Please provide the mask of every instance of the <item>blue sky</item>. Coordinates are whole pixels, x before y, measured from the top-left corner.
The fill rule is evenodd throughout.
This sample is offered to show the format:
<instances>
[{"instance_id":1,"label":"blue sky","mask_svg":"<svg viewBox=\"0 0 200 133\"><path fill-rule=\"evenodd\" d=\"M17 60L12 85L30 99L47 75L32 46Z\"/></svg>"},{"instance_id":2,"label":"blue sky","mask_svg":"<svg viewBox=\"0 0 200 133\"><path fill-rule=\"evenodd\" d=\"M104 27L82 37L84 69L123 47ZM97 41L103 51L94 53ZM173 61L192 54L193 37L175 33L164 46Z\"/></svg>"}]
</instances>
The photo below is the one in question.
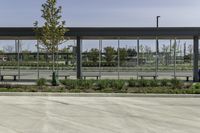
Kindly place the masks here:
<instances>
[{"instance_id":1,"label":"blue sky","mask_svg":"<svg viewBox=\"0 0 200 133\"><path fill-rule=\"evenodd\" d=\"M156 16L161 16L160 23L160 27L200 27L200 0L135 0L57 0L59 5L63 6L63 18L66 22L68 27L128 27L154 27L156 24ZM1 0L0 9L0 27L28 27L33 26L33 22L37 20L42 24L41 13L41 5L47 0ZM88 44L83 46L84 50L94 47L98 48L98 41L85 41L84 44ZM121 47L135 47L136 41L132 42L128 41L121 41ZM30 41L24 41L23 44L24 49L34 49L30 45L34 45L34 43ZM6 45L10 45L14 46L14 41L0 41L1 49ZM115 41L104 41L104 46L117 46ZM147 45L152 44L151 46L153 49L155 45L155 41L143 41L142 43ZM164 42L169 46L169 40ZM73 45L73 41L68 43ZM183 44L186 41L182 41ZM192 44L189 41L188 44Z\"/></svg>"},{"instance_id":2,"label":"blue sky","mask_svg":"<svg viewBox=\"0 0 200 133\"><path fill-rule=\"evenodd\" d=\"M63 8L63 19L67 21L67 26L104 26L102 27L111 26L116 26L129 27L127 26L136 27L144 27L155 26L155 16L159 15L162 16L160 20L160 26L167 27L173 26L188 27L196 26L200 26L200 0L137 0L58 0L58 5L61 5ZM41 21L41 11L40 13L41 5L47 0L1 0L0 9L0 27L21 26L32 26L34 21L37 20Z\"/></svg>"}]
</instances>

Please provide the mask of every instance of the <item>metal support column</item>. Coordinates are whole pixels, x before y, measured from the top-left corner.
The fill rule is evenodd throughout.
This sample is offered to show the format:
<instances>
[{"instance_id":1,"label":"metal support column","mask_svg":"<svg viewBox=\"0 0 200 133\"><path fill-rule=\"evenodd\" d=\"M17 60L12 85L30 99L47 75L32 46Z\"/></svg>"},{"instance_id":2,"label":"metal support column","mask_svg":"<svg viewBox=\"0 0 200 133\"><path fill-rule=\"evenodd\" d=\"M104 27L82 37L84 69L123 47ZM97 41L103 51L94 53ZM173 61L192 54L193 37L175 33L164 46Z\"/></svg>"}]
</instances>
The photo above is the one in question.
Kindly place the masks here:
<instances>
[{"instance_id":1,"label":"metal support column","mask_svg":"<svg viewBox=\"0 0 200 133\"><path fill-rule=\"evenodd\" d=\"M177 44L176 39L175 37L174 44L174 80L176 77L176 46Z\"/></svg>"},{"instance_id":2,"label":"metal support column","mask_svg":"<svg viewBox=\"0 0 200 133\"><path fill-rule=\"evenodd\" d=\"M157 80L158 73L158 69L159 57L159 44L158 37L156 37L156 61L155 68L156 66L155 70L155 74Z\"/></svg>"},{"instance_id":3,"label":"metal support column","mask_svg":"<svg viewBox=\"0 0 200 133\"><path fill-rule=\"evenodd\" d=\"M37 78L39 79L40 78L39 65L39 41L37 39Z\"/></svg>"},{"instance_id":4,"label":"metal support column","mask_svg":"<svg viewBox=\"0 0 200 133\"><path fill-rule=\"evenodd\" d=\"M102 53L102 40L99 40L99 77L101 80L101 75L102 75L101 71L101 67Z\"/></svg>"},{"instance_id":5,"label":"metal support column","mask_svg":"<svg viewBox=\"0 0 200 133\"><path fill-rule=\"evenodd\" d=\"M20 80L20 41L18 40L16 40L17 48L17 56L18 66L17 64L18 72L18 80Z\"/></svg>"},{"instance_id":6,"label":"metal support column","mask_svg":"<svg viewBox=\"0 0 200 133\"><path fill-rule=\"evenodd\" d=\"M172 62L172 41L170 37L170 62L169 62L171 66Z\"/></svg>"},{"instance_id":7,"label":"metal support column","mask_svg":"<svg viewBox=\"0 0 200 133\"><path fill-rule=\"evenodd\" d=\"M56 73L58 79L59 73L59 47L57 45L56 56L56 70L57 72Z\"/></svg>"},{"instance_id":8,"label":"metal support column","mask_svg":"<svg viewBox=\"0 0 200 133\"><path fill-rule=\"evenodd\" d=\"M139 50L140 40L138 36L137 41L137 80L139 77Z\"/></svg>"},{"instance_id":9,"label":"metal support column","mask_svg":"<svg viewBox=\"0 0 200 133\"><path fill-rule=\"evenodd\" d=\"M194 36L193 41L194 41L193 46L193 53L194 51L193 56L194 54L193 59L193 81L195 82L199 82L198 68L199 70L198 65L199 51L199 37L198 36Z\"/></svg>"},{"instance_id":10,"label":"metal support column","mask_svg":"<svg viewBox=\"0 0 200 133\"><path fill-rule=\"evenodd\" d=\"M82 46L81 37L79 36L77 36L77 47L76 51L77 57L77 79L82 79Z\"/></svg>"},{"instance_id":11,"label":"metal support column","mask_svg":"<svg viewBox=\"0 0 200 133\"><path fill-rule=\"evenodd\" d=\"M120 75L119 71L120 65L120 40L118 38L118 66L117 70L118 74L118 81L120 79Z\"/></svg>"}]
</instances>

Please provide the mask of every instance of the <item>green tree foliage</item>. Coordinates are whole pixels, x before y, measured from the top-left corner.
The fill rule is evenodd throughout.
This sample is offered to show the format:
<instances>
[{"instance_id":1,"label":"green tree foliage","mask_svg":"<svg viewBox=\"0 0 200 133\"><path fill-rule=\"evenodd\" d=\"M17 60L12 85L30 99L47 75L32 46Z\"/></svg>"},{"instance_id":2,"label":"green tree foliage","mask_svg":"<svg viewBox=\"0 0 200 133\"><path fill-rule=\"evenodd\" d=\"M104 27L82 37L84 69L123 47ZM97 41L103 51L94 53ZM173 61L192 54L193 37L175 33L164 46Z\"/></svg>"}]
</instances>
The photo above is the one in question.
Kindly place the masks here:
<instances>
[{"instance_id":1,"label":"green tree foliage","mask_svg":"<svg viewBox=\"0 0 200 133\"><path fill-rule=\"evenodd\" d=\"M119 48L119 49L120 62L122 62L123 63L126 59L128 57L128 53L126 49L124 48Z\"/></svg>"},{"instance_id":2,"label":"green tree foliage","mask_svg":"<svg viewBox=\"0 0 200 133\"><path fill-rule=\"evenodd\" d=\"M52 67L53 72L52 75L52 85L56 86L57 84L58 86L58 79L56 78L55 69L55 53L58 52L58 45L62 44L63 43L65 39L64 36L65 34L68 30L64 27L65 25L65 21L61 21L62 6L57 7L57 0L46 0L46 3L42 4L42 16L41 16L44 20L44 26L43 26L40 28L38 28L38 24L37 20L34 24L35 28L36 36L38 40L40 45L47 50L47 53L50 52L53 58L52 59L53 64Z\"/></svg>"},{"instance_id":3,"label":"green tree foliage","mask_svg":"<svg viewBox=\"0 0 200 133\"><path fill-rule=\"evenodd\" d=\"M133 49L129 48L127 51L127 53L129 57L133 57L137 56L137 53L135 49Z\"/></svg>"},{"instance_id":4,"label":"green tree foliage","mask_svg":"<svg viewBox=\"0 0 200 133\"><path fill-rule=\"evenodd\" d=\"M36 35L40 43L47 51L52 53L53 57L53 72L54 70L54 63L55 65L54 55L58 50L58 45L63 43L65 39L64 40L64 35L68 30L67 31L65 27L64 29L65 21L61 21L62 6L57 7L56 2L57 4L57 0L47 0L46 3L42 4L42 16L41 16L44 20L45 21L44 26L43 26L40 28L38 28L38 23L37 21L34 23Z\"/></svg>"},{"instance_id":5,"label":"green tree foliage","mask_svg":"<svg viewBox=\"0 0 200 133\"><path fill-rule=\"evenodd\" d=\"M184 58L184 62L187 63L191 63L192 55L188 54L189 55L185 55Z\"/></svg>"},{"instance_id":6,"label":"green tree foliage","mask_svg":"<svg viewBox=\"0 0 200 133\"><path fill-rule=\"evenodd\" d=\"M61 50L59 51L66 53L70 53L70 49L65 47L66 48L64 48Z\"/></svg>"},{"instance_id":7,"label":"green tree foliage","mask_svg":"<svg viewBox=\"0 0 200 133\"><path fill-rule=\"evenodd\" d=\"M104 48L105 54L105 60L110 63L111 62L114 60L115 54L116 52L114 48L112 47L106 47Z\"/></svg>"},{"instance_id":8,"label":"green tree foliage","mask_svg":"<svg viewBox=\"0 0 200 133\"><path fill-rule=\"evenodd\" d=\"M23 61L30 61L32 59L34 58L31 58L30 54L31 52L32 51L24 50L22 52Z\"/></svg>"},{"instance_id":9,"label":"green tree foliage","mask_svg":"<svg viewBox=\"0 0 200 133\"><path fill-rule=\"evenodd\" d=\"M89 60L92 61L96 63L98 61L99 57L99 50L95 48L93 48L89 51L88 55L87 55Z\"/></svg>"}]
</instances>

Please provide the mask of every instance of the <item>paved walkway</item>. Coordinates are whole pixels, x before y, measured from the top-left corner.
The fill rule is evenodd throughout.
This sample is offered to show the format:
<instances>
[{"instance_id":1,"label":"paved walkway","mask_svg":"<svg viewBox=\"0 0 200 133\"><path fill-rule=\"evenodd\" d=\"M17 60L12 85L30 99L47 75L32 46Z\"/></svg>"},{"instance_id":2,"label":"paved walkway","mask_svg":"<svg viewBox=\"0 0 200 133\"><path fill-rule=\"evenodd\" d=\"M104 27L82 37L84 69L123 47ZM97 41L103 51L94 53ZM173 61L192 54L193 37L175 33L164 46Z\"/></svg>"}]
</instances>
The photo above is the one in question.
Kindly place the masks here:
<instances>
[{"instance_id":1,"label":"paved walkway","mask_svg":"<svg viewBox=\"0 0 200 133\"><path fill-rule=\"evenodd\" d=\"M200 133L200 98L175 98L141 97L50 97L12 96L0 96L0 133Z\"/></svg>"}]
</instances>

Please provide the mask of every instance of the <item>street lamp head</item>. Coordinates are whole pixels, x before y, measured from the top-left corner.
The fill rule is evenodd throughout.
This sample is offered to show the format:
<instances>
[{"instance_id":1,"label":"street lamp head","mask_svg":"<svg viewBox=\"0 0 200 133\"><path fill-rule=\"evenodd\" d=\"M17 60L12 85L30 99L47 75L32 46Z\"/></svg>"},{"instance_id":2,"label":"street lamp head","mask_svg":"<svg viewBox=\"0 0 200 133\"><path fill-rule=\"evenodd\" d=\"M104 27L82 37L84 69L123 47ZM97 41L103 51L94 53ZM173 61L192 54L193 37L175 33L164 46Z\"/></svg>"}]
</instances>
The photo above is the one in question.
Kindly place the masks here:
<instances>
[{"instance_id":1,"label":"street lamp head","mask_svg":"<svg viewBox=\"0 0 200 133\"><path fill-rule=\"evenodd\" d=\"M159 26L159 20L160 16L157 16L157 24L156 25L158 29Z\"/></svg>"}]
</instances>

